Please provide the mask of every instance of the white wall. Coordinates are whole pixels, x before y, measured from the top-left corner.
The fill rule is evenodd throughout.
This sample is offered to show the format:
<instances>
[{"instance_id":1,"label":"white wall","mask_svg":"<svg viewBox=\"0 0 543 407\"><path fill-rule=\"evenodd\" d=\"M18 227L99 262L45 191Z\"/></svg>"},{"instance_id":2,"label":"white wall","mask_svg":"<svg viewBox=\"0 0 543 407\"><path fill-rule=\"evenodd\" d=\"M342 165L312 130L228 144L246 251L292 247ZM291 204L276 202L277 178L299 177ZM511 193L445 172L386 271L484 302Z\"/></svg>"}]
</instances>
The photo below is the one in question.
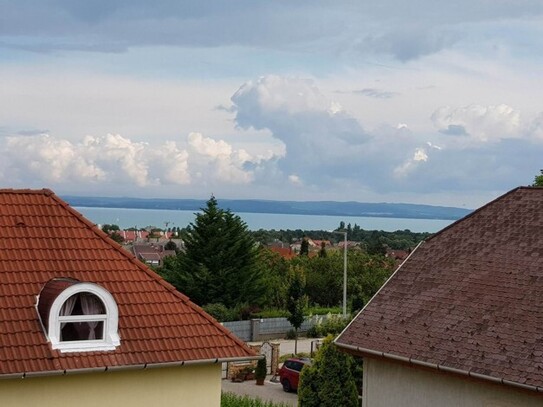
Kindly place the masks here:
<instances>
[{"instance_id":1,"label":"white wall","mask_svg":"<svg viewBox=\"0 0 543 407\"><path fill-rule=\"evenodd\" d=\"M543 407L543 396L537 396L525 391L520 391L504 385L498 385L442 373L379 359L364 358L364 382L363 407L513 407Z\"/></svg>"}]
</instances>

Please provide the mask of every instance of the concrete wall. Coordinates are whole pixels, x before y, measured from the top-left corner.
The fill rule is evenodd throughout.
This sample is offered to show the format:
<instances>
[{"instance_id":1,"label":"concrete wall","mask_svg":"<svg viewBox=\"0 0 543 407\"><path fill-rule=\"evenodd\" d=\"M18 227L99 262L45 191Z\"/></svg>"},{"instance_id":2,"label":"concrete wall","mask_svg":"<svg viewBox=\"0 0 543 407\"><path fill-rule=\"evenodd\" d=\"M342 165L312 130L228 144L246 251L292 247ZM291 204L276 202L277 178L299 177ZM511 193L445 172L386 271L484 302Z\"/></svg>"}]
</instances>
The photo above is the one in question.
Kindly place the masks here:
<instances>
[{"instance_id":1,"label":"concrete wall","mask_svg":"<svg viewBox=\"0 0 543 407\"><path fill-rule=\"evenodd\" d=\"M449 374L440 373L378 359L364 358L364 369L363 407L461 407L530 407L543 406L543 396L537 396L502 385L491 384L466 378L462 378Z\"/></svg>"},{"instance_id":2,"label":"concrete wall","mask_svg":"<svg viewBox=\"0 0 543 407\"><path fill-rule=\"evenodd\" d=\"M185 407L220 406L221 382L221 364L213 365L196 365L172 368L159 368L144 370L133 370L99 373L0 380L0 406L5 407L37 406L44 407L61 407L68 406L81 407L158 406L181 406Z\"/></svg>"},{"instance_id":3,"label":"concrete wall","mask_svg":"<svg viewBox=\"0 0 543 407\"><path fill-rule=\"evenodd\" d=\"M242 321L223 322L222 324L238 337L244 341L260 341L264 340L284 338L289 330L293 329L287 318L267 318L263 319L257 319ZM323 322L328 318L328 315L314 315L305 319L297 333L303 334L316 324Z\"/></svg>"}]
</instances>

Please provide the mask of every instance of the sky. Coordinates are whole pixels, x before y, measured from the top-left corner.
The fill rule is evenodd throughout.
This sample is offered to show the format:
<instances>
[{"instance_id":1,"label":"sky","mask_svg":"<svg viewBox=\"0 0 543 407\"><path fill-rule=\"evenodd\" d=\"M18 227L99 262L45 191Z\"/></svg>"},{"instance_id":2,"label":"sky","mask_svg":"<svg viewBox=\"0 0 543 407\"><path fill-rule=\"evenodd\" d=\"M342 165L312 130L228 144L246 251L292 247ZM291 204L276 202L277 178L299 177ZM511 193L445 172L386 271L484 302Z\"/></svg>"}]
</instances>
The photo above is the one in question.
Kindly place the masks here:
<instances>
[{"instance_id":1,"label":"sky","mask_svg":"<svg viewBox=\"0 0 543 407\"><path fill-rule=\"evenodd\" d=\"M475 208L520 185L530 185L543 166L543 3L539 0L457 0L445 3L431 0L329 1L187 0L123 1L32 0L0 1L0 185L4 188L50 188L58 194L160 198L207 198L317 201L403 202Z\"/></svg>"}]
</instances>

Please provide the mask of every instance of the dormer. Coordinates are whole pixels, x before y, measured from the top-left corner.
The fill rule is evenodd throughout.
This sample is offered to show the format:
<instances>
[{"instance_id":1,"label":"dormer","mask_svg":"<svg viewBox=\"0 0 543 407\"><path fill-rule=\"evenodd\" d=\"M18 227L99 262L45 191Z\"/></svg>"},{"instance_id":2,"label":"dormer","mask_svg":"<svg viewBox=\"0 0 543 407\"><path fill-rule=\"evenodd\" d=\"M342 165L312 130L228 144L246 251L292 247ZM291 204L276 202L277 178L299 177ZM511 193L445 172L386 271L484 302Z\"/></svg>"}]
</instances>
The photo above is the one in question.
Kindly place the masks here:
<instances>
[{"instance_id":1,"label":"dormer","mask_svg":"<svg viewBox=\"0 0 543 407\"><path fill-rule=\"evenodd\" d=\"M102 287L96 284L67 278L55 278L47 283L40 292L37 302L37 309L45 334L53 349L57 349L64 352L110 351L120 345L120 339L118 333L118 310L117 305L112 295Z\"/></svg>"}]
</instances>

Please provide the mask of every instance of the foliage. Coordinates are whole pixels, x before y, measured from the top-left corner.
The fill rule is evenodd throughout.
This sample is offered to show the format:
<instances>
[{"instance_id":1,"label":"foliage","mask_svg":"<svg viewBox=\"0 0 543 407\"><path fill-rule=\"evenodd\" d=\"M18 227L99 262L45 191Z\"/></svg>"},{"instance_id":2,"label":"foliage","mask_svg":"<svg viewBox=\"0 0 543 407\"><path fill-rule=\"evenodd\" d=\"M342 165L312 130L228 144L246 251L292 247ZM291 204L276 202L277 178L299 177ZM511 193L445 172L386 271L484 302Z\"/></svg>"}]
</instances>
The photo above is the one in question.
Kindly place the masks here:
<instances>
[{"instance_id":1,"label":"foliage","mask_svg":"<svg viewBox=\"0 0 543 407\"><path fill-rule=\"evenodd\" d=\"M329 335L336 335L343 331L343 330L347 325L350 321L350 318L345 318L341 315L337 315L329 314L326 318L322 318L312 327L308 330L307 335L309 337L321 337Z\"/></svg>"},{"instance_id":2,"label":"foliage","mask_svg":"<svg viewBox=\"0 0 543 407\"><path fill-rule=\"evenodd\" d=\"M302 369L298 393L299 407L334 407L338 406L351 407L355 407L359 405L356 383L352 373L354 361L350 355L340 352L332 341L331 335L323 343L316 356L313 364Z\"/></svg>"},{"instance_id":3,"label":"foliage","mask_svg":"<svg viewBox=\"0 0 543 407\"><path fill-rule=\"evenodd\" d=\"M355 224L350 228L340 225L339 230L347 230L349 241L360 242L360 245L364 250L373 239L380 239L381 243L395 250L408 250L413 248L421 241L431 236L431 233L423 232L413 232L407 229L391 232L366 230ZM251 232L255 240L265 245L274 242L280 241L287 245L291 244L293 241L301 239L305 236L308 238L320 240L329 240L336 243L343 237L329 231L317 230L303 230L299 229L293 230L260 230ZM344 225L346 223L340 222Z\"/></svg>"},{"instance_id":4,"label":"foliage","mask_svg":"<svg viewBox=\"0 0 543 407\"><path fill-rule=\"evenodd\" d=\"M124 239L119 232L120 230L119 226L115 224L104 224L101 229L104 232L109 235L110 238L121 245L124 241Z\"/></svg>"},{"instance_id":5,"label":"foliage","mask_svg":"<svg viewBox=\"0 0 543 407\"><path fill-rule=\"evenodd\" d=\"M304 237L301 242L300 251L299 255L302 256L308 256L309 254L309 243L307 238L305 237Z\"/></svg>"},{"instance_id":6,"label":"foliage","mask_svg":"<svg viewBox=\"0 0 543 407\"><path fill-rule=\"evenodd\" d=\"M260 379L265 379L267 372L267 363L266 358L264 355L263 359L259 359L255 370L255 377L257 380Z\"/></svg>"},{"instance_id":7,"label":"foliage","mask_svg":"<svg viewBox=\"0 0 543 407\"><path fill-rule=\"evenodd\" d=\"M236 313L233 309L228 309L224 304L218 303L210 303L203 306L204 311L205 311L212 316L219 322L224 322L236 320Z\"/></svg>"},{"instance_id":8,"label":"foliage","mask_svg":"<svg viewBox=\"0 0 543 407\"><path fill-rule=\"evenodd\" d=\"M286 310L286 303L287 291L289 280L289 262L277 253L265 248L259 248L258 266L263 277L263 282L266 286L266 290L262 298L264 305L270 308L276 308ZM286 314L279 316L286 316Z\"/></svg>"},{"instance_id":9,"label":"foliage","mask_svg":"<svg viewBox=\"0 0 543 407\"><path fill-rule=\"evenodd\" d=\"M296 339L297 338L297 334L295 329L289 329L285 335L285 339L290 340Z\"/></svg>"},{"instance_id":10,"label":"foliage","mask_svg":"<svg viewBox=\"0 0 543 407\"><path fill-rule=\"evenodd\" d=\"M178 248L176 243L174 241L170 240L164 245L164 249L167 250L172 250L177 251Z\"/></svg>"},{"instance_id":11,"label":"foliage","mask_svg":"<svg viewBox=\"0 0 543 407\"><path fill-rule=\"evenodd\" d=\"M535 176L534 178L534 182L533 182L532 186L539 187L543 187L543 170L540 170L540 174Z\"/></svg>"},{"instance_id":12,"label":"foliage","mask_svg":"<svg viewBox=\"0 0 543 407\"><path fill-rule=\"evenodd\" d=\"M321 248L319 252L319 257L327 257L326 244L323 240L321 243Z\"/></svg>"},{"instance_id":13,"label":"foliage","mask_svg":"<svg viewBox=\"0 0 543 407\"><path fill-rule=\"evenodd\" d=\"M296 331L299 329L305 319L304 314L305 303L304 288L300 270L294 269L291 281L287 293L287 310L289 314L287 319Z\"/></svg>"},{"instance_id":14,"label":"foliage","mask_svg":"<svg viewBox=\"0 0 543 407\"><path fill-rule=\"evenodd\" d=\"M252 398L248 396L240 396L233 393L227 392L223 392L221 395L221 407L288 407L289 404L278 402L280 403L269 401L263 401L258 398Z\"/></svg>"},{"instance_id":15,"label":"foliage","mask_svg":"<svg viewBox=\"0 0 543 407\"><path fill-rule=\"evenodd\" d=\"M310 353L306 352L298 352L300 353L292 354L285 354L280 356L278 360L280 364L281 363L284 363L287 359L295 357L298 358L311 358L312 356Z\"/></svg>"},{"instance_id":16,"label":"foliage","mask_svg":"<svg viewBox=\"0 0 543 407\"><path fill-rule=\"evenodd\" d=\"M287 317L289 312L284 309L272 308L268 308L261 311L252 314L250 318L276 318ZM305 307L305 315L308 316L317 315L336 314L341 312L341 307L325 307L313 306L311 307Z\"/></svg>"},{"instance_id":17,"label":"foliage","mask_svg":"<svg viewBox=\"0 0 543 407\"><path fill-rule=\"evenodd\" d=\"M201 212L196 214L195 222L190 224L184 233L185 253L178 254L178 260L174 265L175 269L162 268L158 271L181 291L188 295L197 304L204 305L210 303L223 303L228 309L245 302L251 306L261 303L266 289L263 281L262 270L258 265L258 251L245 223L237 216L228 210L220 209L216 200L213 196L207 201L207 205Z\"/></svg>"},{"instance_id":18,"label":"foliage","mask_svg":"<svg viewBox=\"0 0 543 407\"><path fill-rule=\"evenodd\" d=\"M120 229L118 225L114 224L104 224L101 229L106 233L109 234L113 232L117 232L121 230Z\"/></svg>"}]
</instances>

